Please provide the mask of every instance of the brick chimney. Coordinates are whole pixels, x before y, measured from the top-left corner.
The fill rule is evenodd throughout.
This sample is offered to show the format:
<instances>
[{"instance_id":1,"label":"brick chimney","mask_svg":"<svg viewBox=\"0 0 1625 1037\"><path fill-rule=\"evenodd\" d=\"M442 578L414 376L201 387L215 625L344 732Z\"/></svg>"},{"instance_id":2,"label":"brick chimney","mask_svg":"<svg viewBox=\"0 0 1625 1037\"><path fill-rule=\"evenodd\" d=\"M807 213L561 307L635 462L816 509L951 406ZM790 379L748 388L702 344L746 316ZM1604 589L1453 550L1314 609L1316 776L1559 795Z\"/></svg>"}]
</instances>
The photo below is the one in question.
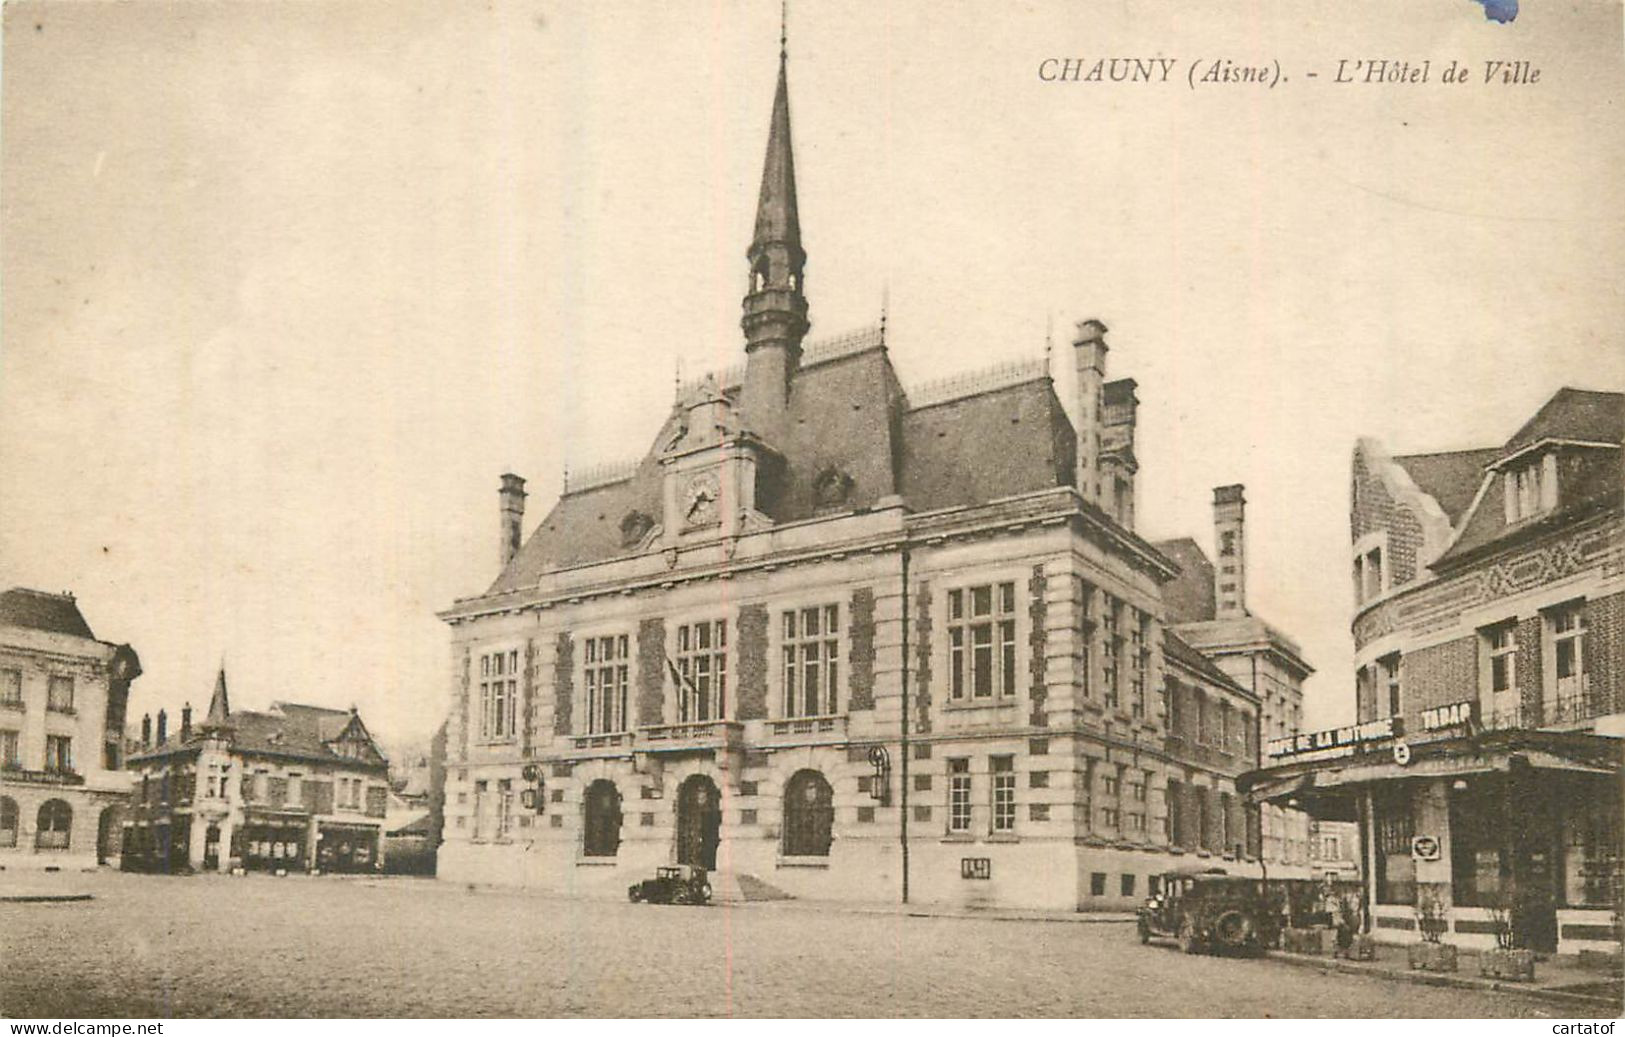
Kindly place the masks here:
<instances>
[{"instance_id":1,"label":"brick chimney","mask_svg":"<svg viewBox=\"0 0 1625 1037\"><path fill-rule=\"evenodd\" d=\"M190 738L192 730L192 708L188 702L183 705L181 716L180 739L183 743Z\"/></svg>"},{"instance_id":2,"label":"brick chimney","mask_svg":"<svg viewBox=\"0 0 1625 1037\"><path fill-rule=\"evenodd\" d=\"M143 715L141 726L141 744L143 748L150 748L152 744L152 718L150 713Z\"/></svg>"},{"instance_id":3,"label":"brick chimney","mask_svg":"<svg viewBox=\"0 0 1625 1037\"><path fill-rule=\"evenodd\" d=\"M525 480L512 472L501 475L501 486L499 492L501 531L500 567L505 569L519 549L521 542L526 493L524 489Z\"/></svg>"},{"instance_id":4,"label":"brick chimney","mask_svg":"<svg viewBox=\"0 0 1625 1037\"><path fill-rule=\"evenodd\" d=\"M1108 328L1098 320L1088 319L1077 323L1073 344L1077 381L1077 407L1078 413L1076 482L1078 491L1086 502L1101 503L1099 469L1104 380L1108 347L1104 340Z\"/></svg>"},{"instance_id":5,"label":"brick chimney","mask_svg":"<svg viewBox=\"0 0 1625 1037\"><path fill-rule=\"evenodd\" d=\"M156 737L156 744L161 747L167 742L167 714L165 710L160 709L157 714Z\"/></svg>"},{"instance_id":6,"label":"brick chimney","mask_svg":"<svg viewBox=\"0 0 1625 1037\"><path fill-rule=\"evenodd\" d=\"M1215 574L1215 592L1216 614L1217 618L1233 618L1247 615L1245 600L1246 585L1244 512L1245 504L1243 484L1215 487L1213 499L1216 559Z\"/></svg>"}]
</instances>

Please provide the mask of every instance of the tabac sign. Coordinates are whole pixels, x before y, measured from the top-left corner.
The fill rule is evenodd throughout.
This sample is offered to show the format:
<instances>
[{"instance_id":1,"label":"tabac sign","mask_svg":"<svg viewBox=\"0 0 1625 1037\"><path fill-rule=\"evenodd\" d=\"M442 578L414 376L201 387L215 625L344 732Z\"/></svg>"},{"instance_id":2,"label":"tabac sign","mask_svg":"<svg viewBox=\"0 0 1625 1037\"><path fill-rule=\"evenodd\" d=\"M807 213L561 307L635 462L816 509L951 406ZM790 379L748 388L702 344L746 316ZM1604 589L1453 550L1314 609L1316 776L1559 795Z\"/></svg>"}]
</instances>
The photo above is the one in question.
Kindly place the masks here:
<instances>
[{"instance_id":1,"label":"tabac sign","mask_svg":"<svg viewBox=\"0 0 1625 1037\"><path fill-rule=\"evenodd\" d=\"M1422 729L1429 731L1468 726L1472 724L1475 717L1477 703L1473 701L1464 701L1423 710L1420 717Z\"/></svg>"},{"instance_id":2,"label":"tabac sign","mask_svg":"<svg viewBox=\"0 0 1625 1037\"><path fill-rule=\"evenodd\" d=\"M1396 718L1390 716L1355 725L1301 734L1273 740L1268 745L1268 755L1273 758L1297 757L1309 754L1329 756L1350 755L1361 745L1396 737Z\"/></svg>"}]
</instances>

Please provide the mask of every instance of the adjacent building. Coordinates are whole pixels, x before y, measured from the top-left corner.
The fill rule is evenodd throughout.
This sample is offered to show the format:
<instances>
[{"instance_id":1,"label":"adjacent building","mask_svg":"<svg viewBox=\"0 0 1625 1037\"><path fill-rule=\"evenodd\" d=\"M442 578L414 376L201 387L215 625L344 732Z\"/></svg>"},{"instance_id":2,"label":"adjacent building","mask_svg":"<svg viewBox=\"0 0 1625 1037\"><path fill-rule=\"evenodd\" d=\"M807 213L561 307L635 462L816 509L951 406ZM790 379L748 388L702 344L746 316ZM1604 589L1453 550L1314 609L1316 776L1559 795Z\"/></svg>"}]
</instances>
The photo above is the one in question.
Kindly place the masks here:
<instances>
[{"instance_id":1,"label":"adjacent building","mask_svg":"<svg viewBox=\"0 0 1625 1037\"><path fill-rule=\"evenodd\" d=\"M181 873L199 870L372 871L381 867L385 848L383 836L389 793L386 761L356 712L279 701L263 712L231 710L224 670L219 673L206 719L194 728L190 704L182 709L179 730L170 732L166 712L142 720L140 748L128 760L135 777L123 850L124 870Z\"/></svg>"},{"instance_id":2,"label":"adjacent building","mask_svg":"<svg viewBox=\"0 0 1625 1037\"><path fill-rule=\"evenodd\" d=\"M1469 450L1391 457L1376 440L1361 439L1353 454L1350 508L1357 723L1346 728L1286 738L1269 746L1270 767L1243 780L1257 798L1304 806L1323 817L1359 820L1363 862L1378 938L1413 940L1417 911L1437 904L1447 918L1451 940L1464 945L1491 945L1498 913L1510 911L1520 941L1541 951L1618 947L1622 856L1621 788L1625 743L1625 525L1622 521L1622 441L1625 437L1625 394L1564 388L1503 443Z\"/></svg>"},{"instance_id":3,"label":"adjacent building","mask_svg":"<svg viewBox=\"0 0 1625 1037\"><path fill-rule=\"evenodd\" d=\"M1181 573L1165 590L1168 621L1186 642L1210 658L1226 674L1260 700L1260 738L1265 741L1295 735L1301 730L1303 682L1314 672L1294 640L1250 611L1247 604L1247 547L1244 486L1226 485L1213 490L1214 542L1218 560L1217 566L1195 540L1187 537L1161 542L1154 546L1177 563ZM1310 820L1307 814L1265 803L1261 815L1263 857L1273 878L1306 878L1311 872Z\"/></svg>"},{"instance_id":4,"label":"adjacent building","mask_svg":"<svg viewBox=\"0 0 1625 1037\"><path fill-rule=\"evenodd\" d=\"M1259 839L1235 790L1235 776L1256 765L1259 698L1166 626L1163 590L1179 569L1135 531L1137 384L1106 378L1106 327L1081 321L1070 352L1079 387L1070 421L1044 356L936 384L903 385L892 366L883 326L811 344L785 70L781 59L753 239L745 256L744 363L684 385L645 454L629 462L574 475L538 527L524 536L525 480L505 474L499 493L501 572L485 591L442 612L452 638L442 876L453 880L530 885L578 895L623 896L628 884L671 862L707 867L722 898L777 891L820 898L1117 909L1141 902L1161 870L1193 860L1255 870Z\"/></svg>"},{"instance_id":5,"label":"adjacent building","mask_svg":"<svg viewBox=\"0 0 1625 1037\"><path fill-rule=\"evenodd\" d=\"M0 867L81 868L118 860L122 816L130 779L123 769L121 734L132 681L142 673L139 659L129 645L97 641L73 596L14 587L0 594Z\"/></svg>"}]
</instances>

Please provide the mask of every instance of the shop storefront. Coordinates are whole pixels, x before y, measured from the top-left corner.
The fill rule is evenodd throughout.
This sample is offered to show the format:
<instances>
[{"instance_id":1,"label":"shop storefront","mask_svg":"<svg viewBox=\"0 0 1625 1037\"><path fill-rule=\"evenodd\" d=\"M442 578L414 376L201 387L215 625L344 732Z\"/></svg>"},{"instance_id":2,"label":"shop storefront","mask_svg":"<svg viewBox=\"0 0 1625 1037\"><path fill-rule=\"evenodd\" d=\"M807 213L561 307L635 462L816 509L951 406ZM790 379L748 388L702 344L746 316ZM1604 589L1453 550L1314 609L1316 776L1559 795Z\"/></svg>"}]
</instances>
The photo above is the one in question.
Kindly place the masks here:
<instances>
[{"instance_id":1,"label":"shop storefront","mask_svg":"<svg viewBox=\"0 0 1625 1037\"><path fill-rule=\"evenodd\" d=\"M1621 794L1625 741L1586 733L1539 731L1475 731L1466 723L1430 741L1410 741L1393 729L1356 738L1353 728L1306 738L1300 747L1276 747L1275 765L1243 776L1238 782L1254 801L1297 806L1322 819L1359 821L1372 932L1380 941L1411 942L1423 918L1438 918L1450 941L1464 947L1493 947L1497 930L1511 924L1521 944L1542 952L1617 948L1622 859L1625 855Z\"/></svg>"}]
</instances>

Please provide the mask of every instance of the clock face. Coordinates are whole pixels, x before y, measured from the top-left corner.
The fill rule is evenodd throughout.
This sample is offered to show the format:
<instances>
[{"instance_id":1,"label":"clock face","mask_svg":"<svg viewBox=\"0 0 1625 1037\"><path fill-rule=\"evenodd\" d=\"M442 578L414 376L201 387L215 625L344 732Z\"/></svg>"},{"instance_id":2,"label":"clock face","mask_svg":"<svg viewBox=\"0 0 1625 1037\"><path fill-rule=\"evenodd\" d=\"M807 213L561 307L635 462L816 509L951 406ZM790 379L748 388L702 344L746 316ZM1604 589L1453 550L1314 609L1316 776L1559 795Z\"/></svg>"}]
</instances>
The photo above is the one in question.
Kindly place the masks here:
<instances>
[{"instance_id":1,"label":"clock face","mask_svg":"<svg viewBox=\"0 0 1625 1037\"><path fill-rule=\"evenodd\" d=\"M717 520L719 488L717 477L711 473L705 473L697 476L690 480L685 489L682 504L684 521L690 525L699 525Z\"/></svg>"}]
</instances>

